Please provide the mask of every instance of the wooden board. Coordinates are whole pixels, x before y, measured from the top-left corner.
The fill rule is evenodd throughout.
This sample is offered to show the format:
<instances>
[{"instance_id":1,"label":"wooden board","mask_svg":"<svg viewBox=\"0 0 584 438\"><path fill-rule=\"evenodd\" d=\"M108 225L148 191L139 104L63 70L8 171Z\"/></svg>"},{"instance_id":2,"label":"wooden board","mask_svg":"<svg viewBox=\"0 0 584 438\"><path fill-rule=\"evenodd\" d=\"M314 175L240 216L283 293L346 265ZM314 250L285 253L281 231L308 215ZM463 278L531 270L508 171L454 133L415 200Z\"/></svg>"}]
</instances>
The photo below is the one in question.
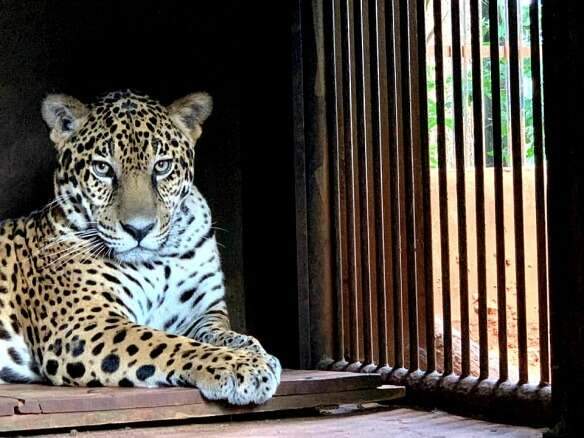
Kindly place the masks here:
<instances>
[{"instance_id":1,"label":"wooden board","mask_svg":"<svg viewBox=\"0 0 584 438\"><path fill-rule=\"evenodd\" d=\"M212 422L177 425L165 424L156 428L150 425L146 427L135 426L116 430L114 435L111 430L88 432L76 436L86 438L159 438L163 437L182 438L233 438L316 437L349 437L386 438L454 437L463 438L471 437L510 438L541 438L544 429L498 424L475 419L462 417L435 410L427 411L405 408L388 407L382 409L378 408L331 411L327 411L326 415L295 416L273 419L249 419L245 421L230 421L222 419ZM69 432L57 435L51 434L49 438L73 438Z\"/></svg>"},{"instance_id":2,"label":"wooden board","mask_svg":"<svg viewBox=\"0 0 584 438\"><path fill-rule=\"evenodd\" d=\"M15 410L19 404L17 399L11 398L4 398L0 397L0 417L8 415L13 415L15 412Z\"/></svg>"},{"instance_id":3,"label":"wooden board","mask_svg":"<svg viewBox=\"0 0 584 438\"><path fill-rule=\"evenodd\" d=\"M0 385L0 433L22 431L167 420L181 420L189 418L244 414L315 407L349 403L360 403L395 399L405 396L405 388L386 385L382 386L380 375L339 372L285 370L282 382L274 398L264 405L237 407L221 402L211 402L204 400L198 390L189 388L155 388L151 389L129 388L91 388L57 387L41 385Z\"/></svg>"}]
</instances>

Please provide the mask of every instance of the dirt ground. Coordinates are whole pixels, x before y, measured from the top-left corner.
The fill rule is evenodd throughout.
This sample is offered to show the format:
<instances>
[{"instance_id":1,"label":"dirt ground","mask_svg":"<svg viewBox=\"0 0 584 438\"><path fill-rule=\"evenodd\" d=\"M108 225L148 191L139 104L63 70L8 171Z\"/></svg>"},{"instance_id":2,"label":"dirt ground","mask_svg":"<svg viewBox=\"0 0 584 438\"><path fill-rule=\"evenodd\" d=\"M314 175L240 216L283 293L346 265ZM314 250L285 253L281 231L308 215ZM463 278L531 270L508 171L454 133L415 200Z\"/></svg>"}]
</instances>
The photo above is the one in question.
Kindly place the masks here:
<instances>
[{"instance_id":1,"label":"dirt ground","mask_svg":"<svg viewBox=\"0 0 584 438\"><path fill-rule=\"evenodd\" d=\"M534 173L532 169L523 169L525 257L525 273L526 287L529 382L539 383L540 375L537 262L536 231L536 216L534 182ZM487 169L485 174L486 271L487 281L488 333L490 377L498 378L498 327L496 264L495 206L494 193L494 175L492 169ZM517 325L517 299L515 267L513 192L512 175L511 170L504 170L505 257L506 275L506 297L509 367L510 378L514 379L518 378ZM478 361L478 304L475 197L474 171L467 169L466 185L468 261L469 292L471 340L474 360ZM460 333L460 301L456 199L456 172L451 170L448 174L448 191L451 291L454 338L455 362L459 354L460 344L456 341ZM437 340L439 350L442 342L442 290L440 256L440 231L438 195L438 173L434 170L431 174L431 192L433 224L433 269ZM440 353L437 362L441 363Z\"/></svg>"}]
</instances>

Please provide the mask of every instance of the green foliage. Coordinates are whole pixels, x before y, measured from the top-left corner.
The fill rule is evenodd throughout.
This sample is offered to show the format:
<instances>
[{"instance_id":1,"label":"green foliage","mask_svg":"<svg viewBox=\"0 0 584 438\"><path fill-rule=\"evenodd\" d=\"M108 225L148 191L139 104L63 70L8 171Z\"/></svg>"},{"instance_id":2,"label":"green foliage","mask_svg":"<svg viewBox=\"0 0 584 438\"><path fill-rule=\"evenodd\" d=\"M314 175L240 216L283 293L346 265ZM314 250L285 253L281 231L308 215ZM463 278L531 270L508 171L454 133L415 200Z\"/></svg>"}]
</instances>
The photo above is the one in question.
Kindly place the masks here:
<instances>
[{"instance_id":1,"label":"green foliage","mask_svg":"<svg viewBox=\"0 0 584 438\"><path fill-rule=\"evenodd\" d=\"M491 60L487 57L482 60L482 87L484 139L487 166L493 166L493 135L492 131L493 117L500 117L501 127L502 160L504 166L509 166L511 162L510 137L511 133L509 106L509 60L505 57L501 57L499 61L500 77L500 92L501 112L497 115L492 114ZM521 105L522 130L524 162L532 165L534 157L533 99L532 84L532 64L530 58L524 58L520 67ZM430 132L429 156L431 167L438 167L437 137L438 121L436 98L435 65L428 63L427 72L428 109L428 124ZM445 68L445 127L447 144L451 144L453 138L454 122L452 111L453 107L452 86L452 73ZM472 90L472 73L471 68L467 68L463 80L463 103L464 111L467 116L465 123L471 123L473 95ZM529 5L520 2L521 8L521 15L520 32L522 45L530 45L530 28ZM499 33L498 38L500 47L508 43L507 37L508 31L505 1L499 0ZM483 16L481 22L481 38L483 47L489 47L489 23L486 17L488 2L483 2Z\"/></svg>"}]
</instances>

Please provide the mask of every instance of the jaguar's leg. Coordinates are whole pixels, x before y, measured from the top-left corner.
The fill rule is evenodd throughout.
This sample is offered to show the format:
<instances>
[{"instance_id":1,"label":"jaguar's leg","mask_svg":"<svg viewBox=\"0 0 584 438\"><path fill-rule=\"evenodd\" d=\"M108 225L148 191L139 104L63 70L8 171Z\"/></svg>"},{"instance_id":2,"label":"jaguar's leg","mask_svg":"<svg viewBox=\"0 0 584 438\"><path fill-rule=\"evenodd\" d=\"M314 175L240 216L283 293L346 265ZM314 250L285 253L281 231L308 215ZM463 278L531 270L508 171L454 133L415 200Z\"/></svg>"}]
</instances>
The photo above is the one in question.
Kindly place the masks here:
<instances>
[{"instance_id":1,"label":"jaguar's leg","mask_svg":"<svg viewBox=\"0 0 584 438\"><path fill-rule=\"evenodd\" d=\"M111 316L105 319L72 323L78 328L64 333L55 332L44 345L44 353L42 359L42 373L54 384L93 386L139 386L194 385L209 399L225 399L234 404L262 403L269 399L276 390L279 374L265 355L253 351L214 346L131 323L122 317Z\"/></svg>"},{"instance_id":2,"label":"jaguar's leg","mask_svg":"<svg viewBox=\"0 0 584 438\"><path fill-rule=\"evenodd\" d=\"M0 383L27 383L38 382L43 380L26 344L24 339L20 332L20 327L16 319L12 318L0 316Z\"/></svg>"},{"instance_id":3,"label":"jaguar's leg","mask_svg":"<svg viewBox=\"0 0 584 438\"><path fill-rule=\"evenodd\" d=\"M276 372L278 383L281 375L281 364L277 358L267 353L261 344L255 337L239 333L235 331L231 330L228 316L225 304L221 302L201 316L197 318L188 330L186 334L190 337L198 341L208 343L216 346L227 347L257 353L264 357Z\"/></svg>"}]
</instances>

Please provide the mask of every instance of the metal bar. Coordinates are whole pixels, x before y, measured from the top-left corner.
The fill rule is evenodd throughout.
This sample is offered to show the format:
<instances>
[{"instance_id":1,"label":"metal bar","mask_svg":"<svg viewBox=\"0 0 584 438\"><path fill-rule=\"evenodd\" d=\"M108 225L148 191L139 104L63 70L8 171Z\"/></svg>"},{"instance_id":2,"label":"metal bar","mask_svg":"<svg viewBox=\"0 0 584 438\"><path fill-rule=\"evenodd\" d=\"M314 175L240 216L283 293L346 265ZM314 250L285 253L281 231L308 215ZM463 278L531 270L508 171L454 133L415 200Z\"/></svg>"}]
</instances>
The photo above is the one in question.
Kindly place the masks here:
<instances>
[{"instance_id":1,"label":"metal bar","mask_svg":"<svg viewBox=\"0 0 584 438\"><path fill-rule=\"evenodd\" d=\"M362 358L361 342L362 338L362 319L360 315L361 277L360 240L358 231L360 220L359 207L360 203L358 185L358 140L357 136L356 85L354 18L353 0L346 0L343 4L343 21L344 29L343 50L345 55L344 74L344 100L346 104L345 119L345 159L347 213L348 217L348 260L350 284L349 288L350 340L350 362L360 362Z\"/></svg>"},{"instance_id":2,"label":"metal bar","mask_svg":"<svg viewBox=\"0 0 584 438\"><path fill-rule=\"evenodd\" d=\"M468 278L467 230L466 209L465 181L464 145L462 87L461 57L460 16L459 0L451 0L451 6L453 57L453 92L455 153L458 231L458 250L461 325L461 376L467 376L470 372L470 344Z\"/></svg>"},{"instance_id":3,"label":"metal bar","mask_svg":"<svg viewBox=\"0 0 584 438\"><path fill-rule=\"evenodd\" d=\"M494 166L495 214L496 242L497 288L498 323L499 376L500 382L508 379L507 329L506 300L505 245L504 218L503 169L501 121L500 76L499 59L498 14L496 1L489 1L489 27L491 78L491 85L493 124L493 156Z\"/></svg>"},{"instance_id":4,"label":"metal bar","mask_svg":"<svg viewBox=\"0 0 584 438\"><path fill-rule=\"evenodd\" d=\"M324 3L330 8L325 11L325 18L329 20L330 32L325 32L329 57L326 64L327 72L327 82L330 88L327 93L330 98L328 106L329 110L329 127L331 147L333 210L334 247L335 285L336 292L335 297L336 330L335 339L335 359L342 360L346 358L347 334L350 330L344 301L348 295L347 236L345 186L345 179L344 120L343 85L342 70L343 62L341 25L340 20L340 0L332 0Z\"/></svg>"},{"instance_id":5,"label":"metal bar","mask_svg":"<svg viewBox=\"0 0 584 438\"><path fill-rule=\"evenodd\" d=\"M412 122L412 112L411 85L415 80L415 71L411 71L412 33L410 21L412 13L411 5L414 0L408 0L407 4L402 3L400 11L400 31L406 43L401 45L401 57L408 62L402 62L401 88L403 101L401 115L403 126L403 135L404 141L399 149L402 163L401 172L403 184L403 190L400 194L405 203L405 208L402 215L405 220L405 251L408 265L407 276L407 305L409 352L409 370L413 371L419 369L419 356L418 352L419 344L418 319L417 313L418 301L417 297L415 241L415 210L413 168L413 142L417 140Z\"/></svg>"},{"instance_id":6,"label":"metal bar","mask_svg":"<svg viewBox=\"0 0 584 438\"><path fill-rule=\"evenodd\" d=\"M385 23L385 0L374 0L373 30L375 50L372 50L372 58L371 62L374 67L372 81L375 91L372 95L372 104L375 109L374 126L374 161L377 163L375 167L375 200L377 245L376 249L378 273L377 280L377 297L378 347L379 355L378 362L380 366L387 366L393 353L389 351L390 343L388 338L391 296L390 292L393 285L393 260L392 255L393 239L391 222L390 199L390 186L389 175L390 171L389 156L390 141L389 136L389 106L386 51L387 53Z\"/></svg>"},{"instance_id":7,"label":"metal bar","mask_svg":"<svg viewBox=\"0 0 584 438\"><path fill-rule=\"evenodd\" d=\"M418 337L425 339L426 333L425 329L424 308L426 294L425 285L425 247L422 196L424 189L422 185L423 148L422 139L424 130L423 123L427 128L427 118L423 117L427 114L420 108L427 103L422 99L420 86L421 76L425 77L426 72L419 70L420 62L419 49L417 0L408 0L409 70L410 113L409 124L410 133L409 164L411 171L411 200L413 204L413 220L412 235L410 239L412 259L414 263L412 267L415 271L415 291L416 297L415 306L409 307L411 328L411 318L415 318ZM420 345L418 339L416 347ZM413 371L419 367L409 369Z\"/></svg>"},{"instance_id":8,"label":"metal bar","mask_svg":"<svg viewBox=\"0 0 584 438\"><path fill-rule=\"evenodd\" d=\"M302 1L298 0L293 9L293 36L292 65L295 66L292 84L294 97L293 101L294 145L294 164L296 227L297 250L298 308L298 327L299 363L301 367L311 367L310 312L309 287L307 225L306 166L306 154L304 107L303 45L302 24Z\"/></svg>"},{"instance_id":9,"label":"metal bar","mask_svg":"<svg viewBox=\"0 0 584 438\"><path fill-rule=\"evenodd\" d=\"M480 363L480 378L485 379L489 376L487 308L486 259L485 216L484 169L483 113L482 106L482 67L480 54L481 50L481 36L480 27L481 23L480 10L481 0L471 0L470 5L471 31L472 65L473 110L475 177L476 221L477 265L478 306Z\"/></svg>"},{"instance_id":10,"label":"metal bar","mask_svg":"<svg viewBox=\"0 0 584 438\"><path fill-rule=\"evenodd\" d=\"M407 259L404 248L405 230L405 220L402 213L405 207L404 198L399 194L403 192L403 179L401 175L403 164L398 151L404 140L403 131L403 125L401 117L402 107L401 76L402 62L400 49L401 45L399 4L400 0L390 0L390 7L386 8L386 21L389 25L390 32L387 57L389 74L388 79L390 117L389 118L390 131L393 135L393 143L389 150L390 170L390 183L393 243L392 250L393 256L393 275L394 281L392 285L393 311L393 330L394 368L402 368L404 364L404 320L402 311L403 307L403 295L407 287Z\"/></svg>"},{"instance_id":11,"label":"metal bar","mask_svg":"<svg viewBox=\"0 0 584 438\"><path fill-rule=\"evenodd\" d=\"M539 330L540 374L542 383L550 383L549 337L548 300L547 258L546 219L545 178L542 109L540 40L539 19L539 0L532 0L530 6L530 31L531 51L532 89L534 144L535 178L536 213L537 259L538 294Z\"/></svg>"},{"instance_id":12,"label":"metal bar","mask_svg":"<svg viewBox=\"0 0 584 438\"><path fill-rule=\"evenodd\" d=\"M420 225L416 231L416 245L417 277L418 293L424 304L424 326L426 353L426 370L431 372L436 369L435 357L434 304L432 267L432 218L430 192L430 172L428 128L428 103L426 73L426 49L425 0L418 0L414 3L415 9L412 14L413 25L412 34L415 38L416 63L412 63L417 69L417 80L415 84L417 93L417 99L412 99L412 103L417 100L417 107L412 116L415 125L419 127L417 144L413 142L414 146L418 182L415 192L419 195L416 199L417 205L416 209L417 215L416 220Z\"/></svg>"},{"instance_id":13,"label":"metal bar","mask_svg":"<svg viewBox=\"0 0 584 438\"><path fill-rule=\"evenodd\" d=\"M366 0L356 0L355 19L356 56L355 60L357 67L357 101L358 125L359 169L360 213L361 221L360 226L362 279L362 307L364 358L366 364L374 363L374 349L375 337L373 319L373 298L376 294L377 275L375 252L375 218L374 207L375 203L374 190L374 175L371 93L371 70L369 51L370 42L369 27L369 10Z\"/></svg>"},{"instance_id":14,"label":"metal bar","mask_svg":"<svg viewBox=\"0 0 584 438\"><path fill-rule=\"evenodd\" d=\"M523 196L522 166L523 162L523 154L521 128L521 98L520 91L521 83L519 49L518 17L517 0L508 0L508 26L510 50L509 70L510 84L511 141L512 145L513 190L514 210L515 264L517 304L518 355L519 359L519 383L526 383L528 379L526 309L525 260L524 231Z\"/></svg>"},{"instance_id":15,"label":"metal bar","mask_svg":"<svg viewBox=\"0 0 584 438\"><path fill-rule=\"evenodd\" d=\"M311 349L312 365L324 358L330 359L335 349L334 340L336 313L331 312L335 299L335 286L333 260L333 241L331 237L333 231L332 194L330 188L332 167L328 127L327 93L326 62L324 8L322 2L313 3L304 8L302 18L305 28L304 38L305 79L304 83L305 97L306 180L307 211L309 294L311 328Z\"/></svg>"},{"instance_id":16,"label":"metal bar","mask_svg":"<svg viewBox=\"0 0 584 438\"><path fill-rule=\"evenodd\" d=\"M443 46L442 25L442 0L433 0L434 15L435 67L437 122L437 142L438 156L439 190L440 244L442 295L444 361L443 366L445 375L452 373L452 335L451 312L450 264L449 229L448 224L449 218L448 205L447 170L445 124L445 104Z\"/></svg>"}]
</instances>

